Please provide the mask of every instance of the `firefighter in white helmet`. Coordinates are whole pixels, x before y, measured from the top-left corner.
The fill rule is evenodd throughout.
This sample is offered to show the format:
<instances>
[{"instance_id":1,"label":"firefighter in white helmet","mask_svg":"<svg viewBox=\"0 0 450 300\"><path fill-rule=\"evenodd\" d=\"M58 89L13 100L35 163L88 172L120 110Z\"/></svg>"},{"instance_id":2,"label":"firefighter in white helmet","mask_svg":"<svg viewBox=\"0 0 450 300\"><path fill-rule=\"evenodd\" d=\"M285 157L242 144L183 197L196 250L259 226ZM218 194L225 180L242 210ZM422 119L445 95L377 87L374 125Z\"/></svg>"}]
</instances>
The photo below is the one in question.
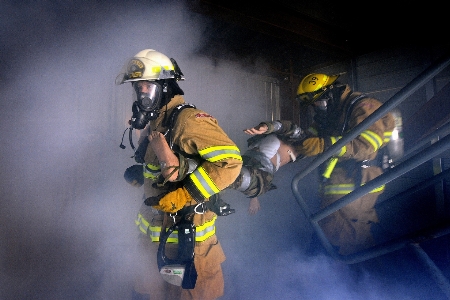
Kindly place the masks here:
<instances>
[{"instance_id":1,"label":"firefighter in white helmet","mask_svg":"<svg viewBox=\"0 0 450 300\"><path fill-rule=\"evenodd\" d=\"M239 149L218 124L217 120L209 114L184 101L183 92L176 81L184 80L184 76L174 59L170 59L163 54L151 49L146 49L139 52L127 62L124 72L117 77L116 84L131 83L136 96L132 107L133 115L130 121L132 129L145 129L149 134L139 147L135 159L144 166L144 180L145 204L139 213L136 222L142 234L140 239L149 256L148 267L143 269L141 280L135 286L136 295L149 295L150 299L216 299L224 294L224 281L221 266L225 256L215 233L215 222L217 215L208 208L207 202L232 183L239 174L242 164L242 160ZM170 145L171 151L158 151L157 141L163 138ZM178 257L170 258L164 254L166 241L169 252L175 247ZM182 270L182 275L176 273Z\"/></svg>"},{"instance_id":2,"label":"firefighter in white helmet","mask_svg":"<svg viewBox=\"0 0 450 300\"><path fill-rule=\"evenodd\" d=\"M332 75L313 73L304 77L299 84L297 94L302 109L312 105L315 111L314 120L311 127L307 130L309 137L305 138L296 148L301 155L308 156L314 156L323 152L336 142L346 133L363 121L383 104L380 101L359 92L352 91L349 85L338 82L339 75ZM390 139L395 123L392 114L388 113L370 126L354 139L344 146L322 166L320 194L322 199L321 208L326 207L353 191L357 186L362 185L380 175L383 171L379 157L379 152L383 151ZM380 186L369 193L350 203L319 222L324 232L331 243L338 248L341 255L347 255L364 249L374 244L371 228L373 224L379 222L374 206L378 197L384 191L384 186ZM267 132L283 130L270 125Z\"/></svg>"}]
</instances>

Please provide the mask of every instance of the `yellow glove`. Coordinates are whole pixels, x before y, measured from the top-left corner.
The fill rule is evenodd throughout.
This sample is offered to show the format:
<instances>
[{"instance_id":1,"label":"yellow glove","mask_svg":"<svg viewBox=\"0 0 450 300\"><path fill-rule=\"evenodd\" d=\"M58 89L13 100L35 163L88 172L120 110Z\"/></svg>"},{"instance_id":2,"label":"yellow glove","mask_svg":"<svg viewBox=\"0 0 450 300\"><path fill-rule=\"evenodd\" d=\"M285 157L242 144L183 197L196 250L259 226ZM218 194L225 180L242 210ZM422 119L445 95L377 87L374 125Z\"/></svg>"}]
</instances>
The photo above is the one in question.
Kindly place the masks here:
<instances>
[{"instance_id":1,"label":"yellow glove","mask_svg":"<svg viewBox=\"0 0 450 300\"><path fill-rule=\"evenodd\" d=\"M300 149L301 154L305 155L306 156L313 156L323 152L324 150L324 139L316 137L311 137L313 138L308 138L303 141L301 151Z\"/></svg>"},{"instance_id":2,"label":"yellow glove","mask_svg":"<svg viewBox=\"0 0 450 300\"><path fill-rule=\"evenodd\" d=\"M170 192L166 194L159 200L158 204L153 206L154 208L165 212L174 213L183 208L186 203L192 199L191 195L187 191L184 187L180 187L175 190Z\"/></svg>"}]
</instances>

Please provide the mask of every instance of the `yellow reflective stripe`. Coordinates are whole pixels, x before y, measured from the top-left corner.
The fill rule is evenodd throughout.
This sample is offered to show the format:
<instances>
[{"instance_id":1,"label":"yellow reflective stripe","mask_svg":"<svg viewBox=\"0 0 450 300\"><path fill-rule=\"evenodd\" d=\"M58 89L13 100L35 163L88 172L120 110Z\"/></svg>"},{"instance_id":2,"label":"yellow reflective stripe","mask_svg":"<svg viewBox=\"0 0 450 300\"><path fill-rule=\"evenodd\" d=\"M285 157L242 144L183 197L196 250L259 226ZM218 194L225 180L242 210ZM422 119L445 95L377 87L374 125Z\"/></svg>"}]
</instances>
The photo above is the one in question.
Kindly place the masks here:
<instances>
[{"instance_id":1,"label":"yellow reflective stripe","mask_svg":"<svg viewBox=\"0 0 450 300\"><path fill-rule=\"evenodd\" d=\"M147 231L150 224L149 223L142 215L142 214L139 213L137 217L137 220L135 220L135 224L137 225L139 229L142 233L147 234Z\"/></svg>"},{"instance_id":2,"label":"yellow reflective stripe","mask_svg":"<svg viewBox=\"0 0 450 300\"><path fill-rule=\"evenodd\" d=\"M379 192L383 190L384 190L385 186L386 185L383 185L379 187L374 189L368 193L374 193Z\"/></svg>"},{"instance_id":3,"label":"yellow reflective stripe","mask_svg":"<svg viewBox=\"0 0 450 300\"><path fill-rule=\"evenodd\" d=\"M191 180L197 188L205 198L208 198L213 195L220 192L220 191L216 186L204 169L203 167L198 167L194 172L189 175Z\"/></svg>"},{"instance_id":4,"label":"yellow reflective stripe","mask_svg":"<svg viewBox=\"0 0 450 300\"><path fill-rule=\"evenodd\" d=\"M324 188L324 194L327 195L338 195L347 194L353 191L354 189L354 184L340 184L336 185L326 185Z\"/></svg>"},{"instance_id":5,"label":"yellow reflective stripe","mask_svg":"<svg viewBox=\"0 0 450 300\"><path fill-rule=\"evenodd\" d=\"M215 234L215 222L218 216L214 216L213 219L201 225L196 227L196 234L195 241L198 242L202 242L204 241Z\"/></svg>"},{"instance_id":6,"label":"yellow reflective stripe","mask_svg":"<svg viewBox=\"0 0 450 300\"><path fill-rule=\"evenodd\" d=\"M151 164L147 164L144 169L144 170L143 174L145 178L149 178L155 180L161 174L159 166L156 166Z\"/></svg>"},{"instance_id":7,"label":"yellow reflective stripe","mask_svg":"<svg viewBox=\"0 0 450 300\"><path fill-rule=\"evenodd\" d=\"M334 185L326 185L324 188L324 194L327 195L343 195L351 193L355 188L355 184L336 184ZM370 193L374 193L382 191L385 187L385 184L381 186L376 188L369 192Z\"/></svg>"},{"instance_id":8,"label":"yellow reflective stripe","mask_svg":"<svg viewBox=\"0 0 450 300\"><path fill-rule=\"evenodd\" d=\"M335 154L336 155L340 157L344 155L346 153L346 149L347 150L345 145L342 147L341 147L340 151ZM343 137L339 136L337 137L331 136L330 137L332 146L333 145L339 140Z\"/></svg>"},{"instance_id":9,"label":"yellow reflective stripe","mask_svg":"<svg viewBox=\"0 0 450 300\"><path fill-rule=\"evenodd\" d=\"M150 226L149 229L149 236L153 243L154 242L159 242L160 238L161 230L162 230L161 226ZM174 243L178 243L178 231L176 230L174 230L169 236L167 240L167 242Z\"/></svg>"},{"instance_id":10,"label":"yellow reflective stripe","mask_svg":"<svg viewBox=\"0 0 450 300\"><path fill-rule=\"evenodd\" d=\"M226 159L231 158L237 159L238 160L242 160L242 159L239 148L235 146L213 146L215 147L210 147L199 151L200 156L204 159L210 162L215 162Z\"/></svg>"},{"instance_id":11,"label":"yellow reflective stripe","mask_svg":"<svg viewBox=\"0 0 450 300\"><path fill-rule=\"evenodd\" d=\"M366 130L361 133L361 137L362 137L365 139L373 146L375 152L376 151L381 147L381 146L383 142L383 139L377 134L372 131L368 130Z\"/></svg>"},{"instance_id":12,"label":"yellow reflective stripe","mask_svg":"<svg viewBox=\"0 0 450 300\"><path fill-rule=\"evenodd\" d=\"M213 219L201 225L196 227L195 240L197 242L202 242L215 234L216 230L215 226L215 222L218 216L214 216ZM160 226L148 226L149 232L148 234L152 242L159 242L160 238L161 228ZM174 230L169 236L166 242L174 243L178 243L178 231Z\"/></svg>"},{"instance_id":13,"label":"yellow reflective stripe","mask_svg":"<svg viewBox=\"0 0 450 300\"><path fill-rule=\"evenodd\" d=\"M322 176L328 179L329 179L331 174L334 169L337 162L338 162L338 158L332 157L328 162L327 166Z\"/></svg>"},{"instance_id":14,"label":"yellow reflective stripe","mask_svg":"<svg viewBox=\"0 0 450 300\"><path fill-rule=\"evenodd\" d=\"M391 140L392 136L392 132L387 132L389 131L385 132L384 133L384 143L387 143Z\"/></svg>"}]
</instances>

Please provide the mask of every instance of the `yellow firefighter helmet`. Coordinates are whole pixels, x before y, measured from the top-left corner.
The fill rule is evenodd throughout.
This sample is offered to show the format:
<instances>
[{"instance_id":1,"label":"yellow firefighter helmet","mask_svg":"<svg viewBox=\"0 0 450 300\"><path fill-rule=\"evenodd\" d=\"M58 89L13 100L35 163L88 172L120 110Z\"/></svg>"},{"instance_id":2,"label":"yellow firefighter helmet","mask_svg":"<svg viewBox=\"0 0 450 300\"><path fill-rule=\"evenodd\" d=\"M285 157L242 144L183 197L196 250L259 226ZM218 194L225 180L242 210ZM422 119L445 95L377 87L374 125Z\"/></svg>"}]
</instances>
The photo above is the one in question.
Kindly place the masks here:
<instances>
[{"instance_id":1,"label":"yellow firefighter helmet","mask_svg":"<svg viewBox=\"0 0 450 300\"><path fill-rule=\"evenodd\" d=\"M330 75L318 73L313 73L304 77L300 83L298 87L297 94L297 99L299 99L302 104L307 105L311 104L315 101L318 100L327 89L327 88L335 82L340 75Z\"/></svg>"}]
</instances>

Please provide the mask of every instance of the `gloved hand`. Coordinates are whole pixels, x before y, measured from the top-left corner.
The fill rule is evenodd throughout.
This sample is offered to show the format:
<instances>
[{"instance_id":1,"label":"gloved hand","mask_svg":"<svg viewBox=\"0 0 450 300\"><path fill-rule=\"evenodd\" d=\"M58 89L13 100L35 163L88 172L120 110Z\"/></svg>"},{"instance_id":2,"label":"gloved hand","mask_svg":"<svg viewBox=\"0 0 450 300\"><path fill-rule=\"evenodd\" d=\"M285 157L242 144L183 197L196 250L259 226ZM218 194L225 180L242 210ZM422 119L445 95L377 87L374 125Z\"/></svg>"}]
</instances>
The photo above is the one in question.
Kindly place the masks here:
<instances>
[{"instance_id":1,"label":"gloved hand","mask_svg":"<svg viewBox=\"0 0 450 300\"><path fill-rule=\"evenodd\" d=\"M302 146L300 150L301 154L307 156L313 156L322 153L325 149L324 140L323 138L315 137L311 137L313 138L308 138L303 141Z\"/></svg>"},{"instance_id":2,"label":"gloved hand","mask_svg":"<svg viewBox=\"0 0 450 300\"><path fill-rule=\"evenodd\" d=\"M176 189L159 195L155 197L150 197L145 200L144 203L149 206L153 206L156 209L166 212L170 213L174 213L183 208L186 203L192 199L191 195L187 191L184 187L180 187Z\"/></svg>"}]
</instances>

